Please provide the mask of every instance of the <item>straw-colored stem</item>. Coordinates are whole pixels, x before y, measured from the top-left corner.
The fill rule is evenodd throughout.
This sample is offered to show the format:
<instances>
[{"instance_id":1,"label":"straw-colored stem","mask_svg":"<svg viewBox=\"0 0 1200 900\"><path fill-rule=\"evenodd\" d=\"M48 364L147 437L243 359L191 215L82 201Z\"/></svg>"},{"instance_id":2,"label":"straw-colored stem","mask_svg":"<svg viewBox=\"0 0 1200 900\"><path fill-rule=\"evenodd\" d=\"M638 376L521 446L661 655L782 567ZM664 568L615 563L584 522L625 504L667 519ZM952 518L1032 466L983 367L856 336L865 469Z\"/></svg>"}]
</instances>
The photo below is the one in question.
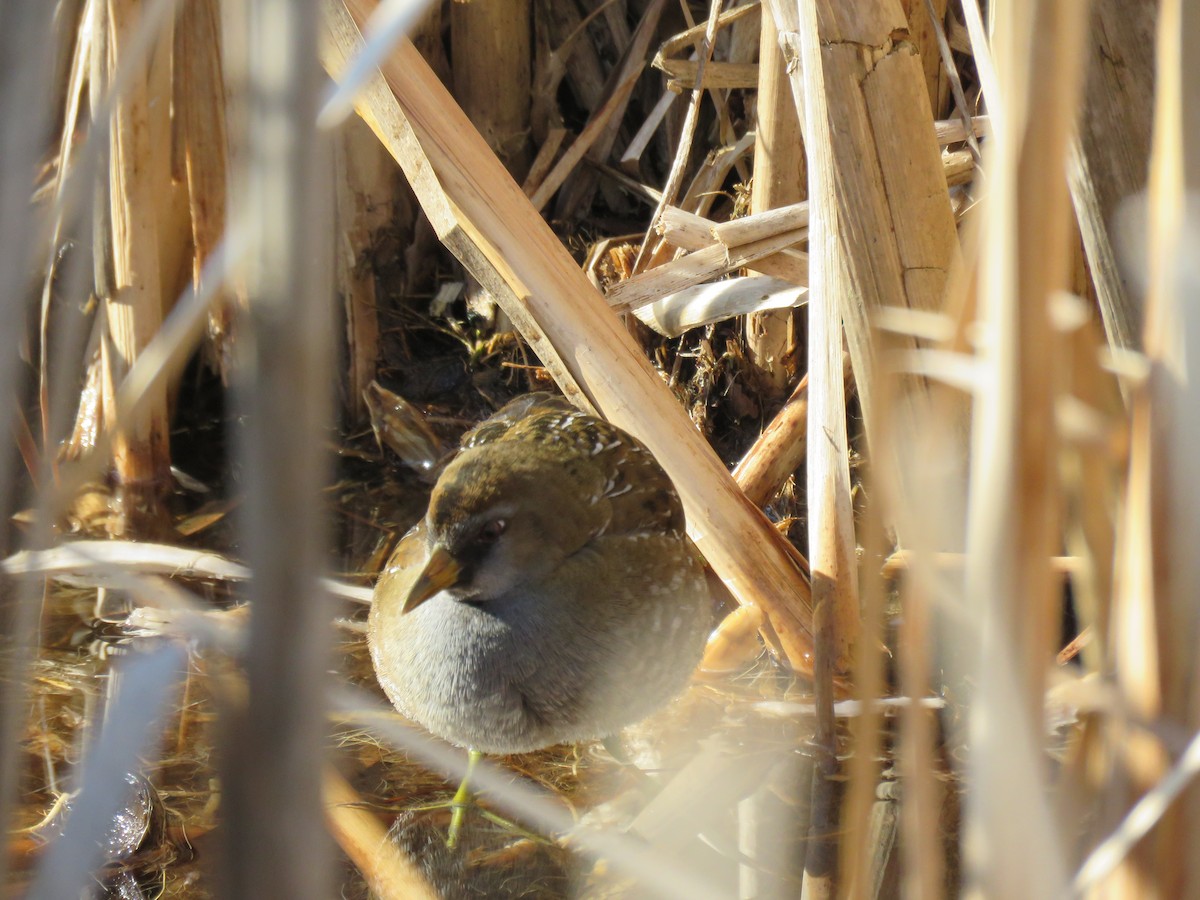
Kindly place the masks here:
<instances>
[{"instance_id":1,"label":"straw-colored stem","mask_svg":"<svg viewBox=\"0 0 1200 900\"><path fill-rule=\"evenodd\" d=\"M808 401L808 376L805 375L782 408L733 470L734 477L748 498L758 506L768 503L787 477L794 473L806 456Z\"/></svg>"},{"instance_id":2,"label":"straw-colored stem","mask_svg":"<svg viewBox=\"0 0 1200 900\"><path fill-rule=\"evenodd\" d=\"M986 623L980 637L971 722L971 789L964 839L972 884L989 895L1061 896L1066 876L1063 843L1047 804L1041 769L1045 675L1061 619L1061 598L1048 559L1061 545L1055 402L1062 386L1057 364L1062 347L1049 317L1050 297L1068 283L1069 201L1063 171L1083 68L1084 2L1038 2L998 10L994 49L1000 94L989 97L991 115L1007 123L993 138L979 285L979 321L988 336L975 397L971 504L968 516L967 594L975 621ZM1038 866L1014 867L1004 861L1038 858Z\"/></svg>"},{"instance_id":3,"label":"straw-colored stem","mask_svg":"<svg viewBox=\"0 0 1200 900\"><path fill-rule=\"evenodd\" d=\"M827 0L820 0L822 31L821 48L833 144L842 264L847 270L841 313L870 438L874 383L872 367L881 352L915 346L915 341L877 332L872 319L882 307L937 310L958 245L921 64L909 45L894 41L893 35L904 31L908 23L896 0L856 4L853 16ZM796 46L792 4L771 0L770 7L792 65L789 70L798 107L802 106L803 77ZM915 421L922 419L920 383L898 398L897 414Z\"/></svg>"},{"instance_id":4,"label":"straw-colored stem","mask_svg":"<svg viewBox=\"0 0 1200 900\"><path fill-rule=\"evenodd\" d=\"M187 188L190 210L193 251L192 273L193 283L198 289L204 265L224 235L226 223L228 152L225 107L225 90L222 70L219 11L214 0L197 0L183 4L175 41L175 109L179 122L178 131L185 155ZM228 384L232 374L234 311L231 291L215 304L209 318L210 353L223 382Z\"/></svg>"},{"instance_id":5,"label":"straw-colored stem","mask_svg":"<svg viewBox=\"0 0 1200 900\"><path fill-rule=\"evenodd\" d=\"M360 120L354 119L345 125L334 140L334 161L337 231L335 266L335 280L338 293L343 299L346 323L347 370L345 396L351 421L360 423L366 420L364 393L375 379L380 340L375 267L362 264L378 234L391 225L396 214L396 198L401 185L392 160Z\"/></svg>"},{"instance_id":6,"label":"straw-colored stem","mask_svg":"<svg viewBox=\"0 0 1200 900\"><path fill-rule=\"evenodd\" d=\"M849 654L860 628L853 519L851 512L845 401L841 361L841 323L839 299L849 285L838 239L841 215L835 191L835 161L822 50L815 6L800 4L797 36L803 68L802 101L795 105L803 111L808 166L810 274L808 319L809 404L807 426L807 503L814 614L814 690L817 713L813 743L816 750L809 849L802 896L814 900L835 896L835 855L830 830L837 817L831 780L837 770L836 739L833 716L833 659Z\"/></svg>"},{"instance_id":7,"label":"straw-colored stem","mask_svg":"<svg viewBox=\"0 0 1200 900\"><path fill-rule=\"evenodd\" d=\"M678 148L662 191L662 197L652 219L652 223L665 207L675 203L684 178L698 121L700 103L704 92L702 87L696 86L692 91L679 142ZM697 61L697 80L702 82L704 67L711 61L721 2L717 0L711 1L704 38ZM634 265L634 273L641 271L654 256L652 252L653 234L652 230L645 237Z\"/></svg>"},{"instance_id":8,"label":"straw-colored stem","mask_svg":"<svg viewBox=\"0 0 1200 900\"><path fill-rule=\"evenodd\" d=\"M109 185L112 263L110 293L104 299L111 344L112 381L119 383L162 323L164 305L160 255L160 228L165 228L169 217L166 201L169 190L169 33L164 33L150 66L114 104L110 149ZM124 516L119 526L136 533L154 533L164 526L162 503L169 480L168 416L166 387L163 383L133 423L118 432L113 447L115 469L123 496ZM136 30L142 5L132 0L110 0L108 11L107 61L111 73L121 64Z\"/></svg>"},{"instance_id":9,"label":"straw-colored stem","mask_svg":"<svg viewBox=\"0 0 1200 900\"><path fill-rule=\"evenodd\" d=\"M666 4L665 0L657 0L647 4L635 31L630 35L623 21L624 10L610 1L602 5L617 47L622 48L621 60L608 76L600 104L593 111L593 119L603 116L604 120L586 146L586 159L595 163L604 163L610 159L632 96L632 87L644 69L645 58L658 31L658 25ZM591 208L599 180L598 173L590 167L578 172L567 183L556 204L555 218L575 220ZM586 132L593 124L589 121Z\"/></svg>"},{"instance_id":10,"label":"straw-colored stem","mask_svg":"<svg viewBox=\"0 0 1200 900\"><path fill-rule=\"evenodd\" d=\"M449 5L454 93L460 105L492 149L516 178L523 178L530 161L528 134L530 122L530 93L532 62L532 25L530 0L506 0L502 2L457 2Z\"/></svg>"},{"instance_id":11,"label":"straw-colored stem","mask_svg":"<svg viewBox=\"0 0 1200 900\"><path fill-rule=\"evenodd\" d=\"M945 113L950 97L949 81L938 46L938 27L945 21L949 0L933 0L932 5L935 21L930 19L924 0L901 0L909 25L909 39L918 50L922 63L931 108L936 118Z\"/></svg>"},{"instance_id":12,"label":"straw-colored stem","mask_svg":"<svg viewBox=\"0 0 1200 900\"><path fill-rule=\"evenodd\" d=\"M1110 344L1122 348L1141 348L1142 310L1126 282L1128 274L1119 268L1117 249L1122 239L1120 213L1122 202L1143 189L1148 169L1154 109L1154 17L1145 5L1117 0L1096 0L1090 28L1089 63L1077 138L1073 143L1069 169L1071 192L1104 325ZM1108 61L1121 59L1119 68Z\"/></svg>"},{"instance_id":13,"label":"straw-colored stem","mask_svg":"<svg viewBox=\"0 0 1200 900\"><path fill-rule=\"evenodd\" d=\"M1198 216L1192 196L1200 183L1200 110L1192 91L1197 73L1192 49L1200 31L1200 18L1193 4L1164 0L1159 9L1154 119L1148 196L1147 273L1144 343L1150 366L1149 377L1134 393L1129 478L1119 533L1117 583L1110 631L1112 654L1123 699L1137 715L1180 723L1188 733L1200 728L1194 637L1200 624L1200 563L1191 540L1200 526L1200 501L1194 467L1187 462L1199 425L1193 360L1200 334L1193 306L1197 281L1193 264ZM1200 813L1200 789L1193 783L1182 799L1167 811L1145 839L1102 886L1105 891L1140 889L1146 896L1187 896L1200 889L1200 869L1191 850ZM1120 722L1113 722L1110 733L1123 764L1123 804L1131 803L1168 773L1171 753L1157 738L1140 730L1127 739ZM1154 873L1148 886L1145 872Z\"/></svg>"},{"instance_id":14,"label":"straw-colored stem","mask_svg":"<svg viewBox=\"0 0 1200 900\"><path fill-rule=\"evenodd\" d=\"M326 819L330 831L342 849L363 874L373 893L384 900L432 900L439 896L424 879L417 868L389 839L382 825L369 811L361 807L363 800L337 771L327 767L323 780L323 795Z\"/></svg>"},{"instance_id":15,"label":"straw-colored stem","mask_svg":"<svg viewBox=\"0 0 1200 900\"><path fill-rule=\"evenodd\" d=\"M803 200L806 194L802 134L773 17L766 15L761 17L761 31L757 104L757 135L751 196L752 213L762 213ZM782 392L786 384L787 372L782 362L791 350L794 339L791 310L778 310L752 315L746 319L747 350L751 360L763 373L775 391Z\"/></svg>"},{"instance_id":16,"label":"straw-colored stem","mask_svg":"<svg viewBox=\"0 0 1200 900\"><path fill-rule=\"evenodd\" d=\"M817 642L818 675L823 652L829 660L847 656L860 631L854 529L851 505L839 300L848 287L838 239L842 216L835 193L836 170L825 78L815 9L801 10L800 25L804 71L804 103L810 201L810 279L808 327L809 403L807 422L807 506L815 623L824 620ZM826 733L820 709L818 715L818 741L825 740L832 748L833 732ZM816 685L818 699L823 688L819 680Z\"/></svg>"},{"instance_id":17,"label":"straw-colored stem","mask_svg":"<svg viewBox=\"0 0 1200 900\"><path fill-rule=\"evenodd\" d=\"M615 91L590 118L587 124L558 161L530 195L530 201L535 209L541 210L581 161L592 149L598 139L605 133L611 121L619 121L618 113L623 111L640 73L640 69L635 69L626 80L617 86Z\"/></svg>"}]
</instances>

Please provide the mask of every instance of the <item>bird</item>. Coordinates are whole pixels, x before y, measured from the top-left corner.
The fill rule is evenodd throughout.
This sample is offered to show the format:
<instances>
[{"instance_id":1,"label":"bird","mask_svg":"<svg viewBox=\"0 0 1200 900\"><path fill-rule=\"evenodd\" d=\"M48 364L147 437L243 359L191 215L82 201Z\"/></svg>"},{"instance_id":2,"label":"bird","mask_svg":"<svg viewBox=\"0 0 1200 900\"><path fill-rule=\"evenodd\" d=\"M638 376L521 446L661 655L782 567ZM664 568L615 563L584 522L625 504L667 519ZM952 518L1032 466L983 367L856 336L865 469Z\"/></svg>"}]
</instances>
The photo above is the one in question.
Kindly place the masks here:
<instances>
[{"instance_id":1,"label":"bird","mask_svg":"<svg viewBox=\"0 0 1200 900\"><path fill-rule=\"evenodd\" d=\"M711 604L702 561L686 534L683 506L672 482L644 444L609 422L575 409L565 398L540 392L516 398L463 436L461 447L437 477L425 516L401 541L376 582L368 623L368 642L377 680L397 710L435 735L471 751L469 769L481 754L508 755L565 743L615 738L624 727L647 717L682 691L699 661L710 628ZM465 780L454 802L467 797Z\"/></svg>"}]
</instances>

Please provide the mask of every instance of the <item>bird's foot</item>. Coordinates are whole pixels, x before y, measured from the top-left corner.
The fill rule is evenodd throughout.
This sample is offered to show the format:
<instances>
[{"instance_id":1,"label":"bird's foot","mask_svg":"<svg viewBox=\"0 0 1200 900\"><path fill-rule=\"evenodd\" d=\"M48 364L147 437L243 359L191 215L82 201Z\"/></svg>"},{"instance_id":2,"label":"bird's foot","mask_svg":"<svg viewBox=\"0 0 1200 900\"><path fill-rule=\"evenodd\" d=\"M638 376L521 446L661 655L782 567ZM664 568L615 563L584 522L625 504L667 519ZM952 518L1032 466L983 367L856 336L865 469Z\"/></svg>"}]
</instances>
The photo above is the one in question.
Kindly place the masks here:
<instances>
[{"instance_id":1,"label":"bird's foot","mask_svg":"<svg viewBox=\"0 0 1200 900\"><path fill-rule=\"evenodd\" d=\"M466 771L455 795L450 804L452 812L446 842L448 848L453 850L457 847L467 809L471 803L472 797L469 785L470 780L479 761L482 757L482 753L473 749L469 749Z\"/></svg>"}]
</instances>

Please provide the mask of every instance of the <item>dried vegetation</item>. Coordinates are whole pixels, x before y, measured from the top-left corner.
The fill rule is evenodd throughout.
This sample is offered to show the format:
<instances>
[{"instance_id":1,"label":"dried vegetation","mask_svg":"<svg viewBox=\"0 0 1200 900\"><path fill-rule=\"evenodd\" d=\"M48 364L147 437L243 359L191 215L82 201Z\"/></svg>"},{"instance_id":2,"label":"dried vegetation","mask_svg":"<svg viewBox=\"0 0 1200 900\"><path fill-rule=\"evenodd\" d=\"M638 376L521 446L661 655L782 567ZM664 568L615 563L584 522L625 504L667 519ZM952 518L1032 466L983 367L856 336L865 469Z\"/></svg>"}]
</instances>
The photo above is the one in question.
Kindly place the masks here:
<instances>
[{"instance_id":1,"label":"dried vegetation","mask_svg":"<svg viewBox=\"0 0 1200 900\"><path fill-rule=\"evenodd\" d=\"M1188 366L1197 349L1199 121L1186 48L1200 45L1200 11L1181 0L761 0L478 0L427 4L362 0L15 0L1 13L0 305L0 482L5 488L0 806L8 817L8 891L33 897L450 896L1198 896L1200 570L1193 547L1200 507L1193 456L1200 411ZM371 578L421 511L436 469L461 432L515 393L554 388L642 438L677 483L723 619L703 672L677 705L625 736L633 768L596 746L560 747L481 769L482 802L459 853L443 846L448 788L466 763L385 708L371 674L362 631Z\"/></svg>"}]
</instances>

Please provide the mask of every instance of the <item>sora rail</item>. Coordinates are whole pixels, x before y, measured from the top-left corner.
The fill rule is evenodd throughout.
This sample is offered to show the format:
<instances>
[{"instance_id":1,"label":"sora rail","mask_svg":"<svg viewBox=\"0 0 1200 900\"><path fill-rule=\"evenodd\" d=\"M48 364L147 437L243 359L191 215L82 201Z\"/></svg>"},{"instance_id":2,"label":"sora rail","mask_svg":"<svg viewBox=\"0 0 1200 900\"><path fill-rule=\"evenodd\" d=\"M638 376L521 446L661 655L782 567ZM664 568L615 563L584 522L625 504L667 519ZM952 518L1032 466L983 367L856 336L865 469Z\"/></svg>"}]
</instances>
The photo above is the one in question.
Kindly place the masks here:
<instances>
[{"instance_id":1,"label":"sora rail","mask_svg":"<svg viewBox=\"0 0 1200 900\"><path fill-rule=\"evenodd\" d=\"M377 583L369 621L369 644L378 680L397 709L443 739L475 751L497 754L525 752L559 743L610 737L663 705L683 688L699 659L710 624L710 603L702 567L685 533L682 505L668 477L643 444L611 424L577 411L562 398L533 393L512 402L464 436L461 450L439 476L424 520L403 539Z\"/></svg>"}]
</instances>

